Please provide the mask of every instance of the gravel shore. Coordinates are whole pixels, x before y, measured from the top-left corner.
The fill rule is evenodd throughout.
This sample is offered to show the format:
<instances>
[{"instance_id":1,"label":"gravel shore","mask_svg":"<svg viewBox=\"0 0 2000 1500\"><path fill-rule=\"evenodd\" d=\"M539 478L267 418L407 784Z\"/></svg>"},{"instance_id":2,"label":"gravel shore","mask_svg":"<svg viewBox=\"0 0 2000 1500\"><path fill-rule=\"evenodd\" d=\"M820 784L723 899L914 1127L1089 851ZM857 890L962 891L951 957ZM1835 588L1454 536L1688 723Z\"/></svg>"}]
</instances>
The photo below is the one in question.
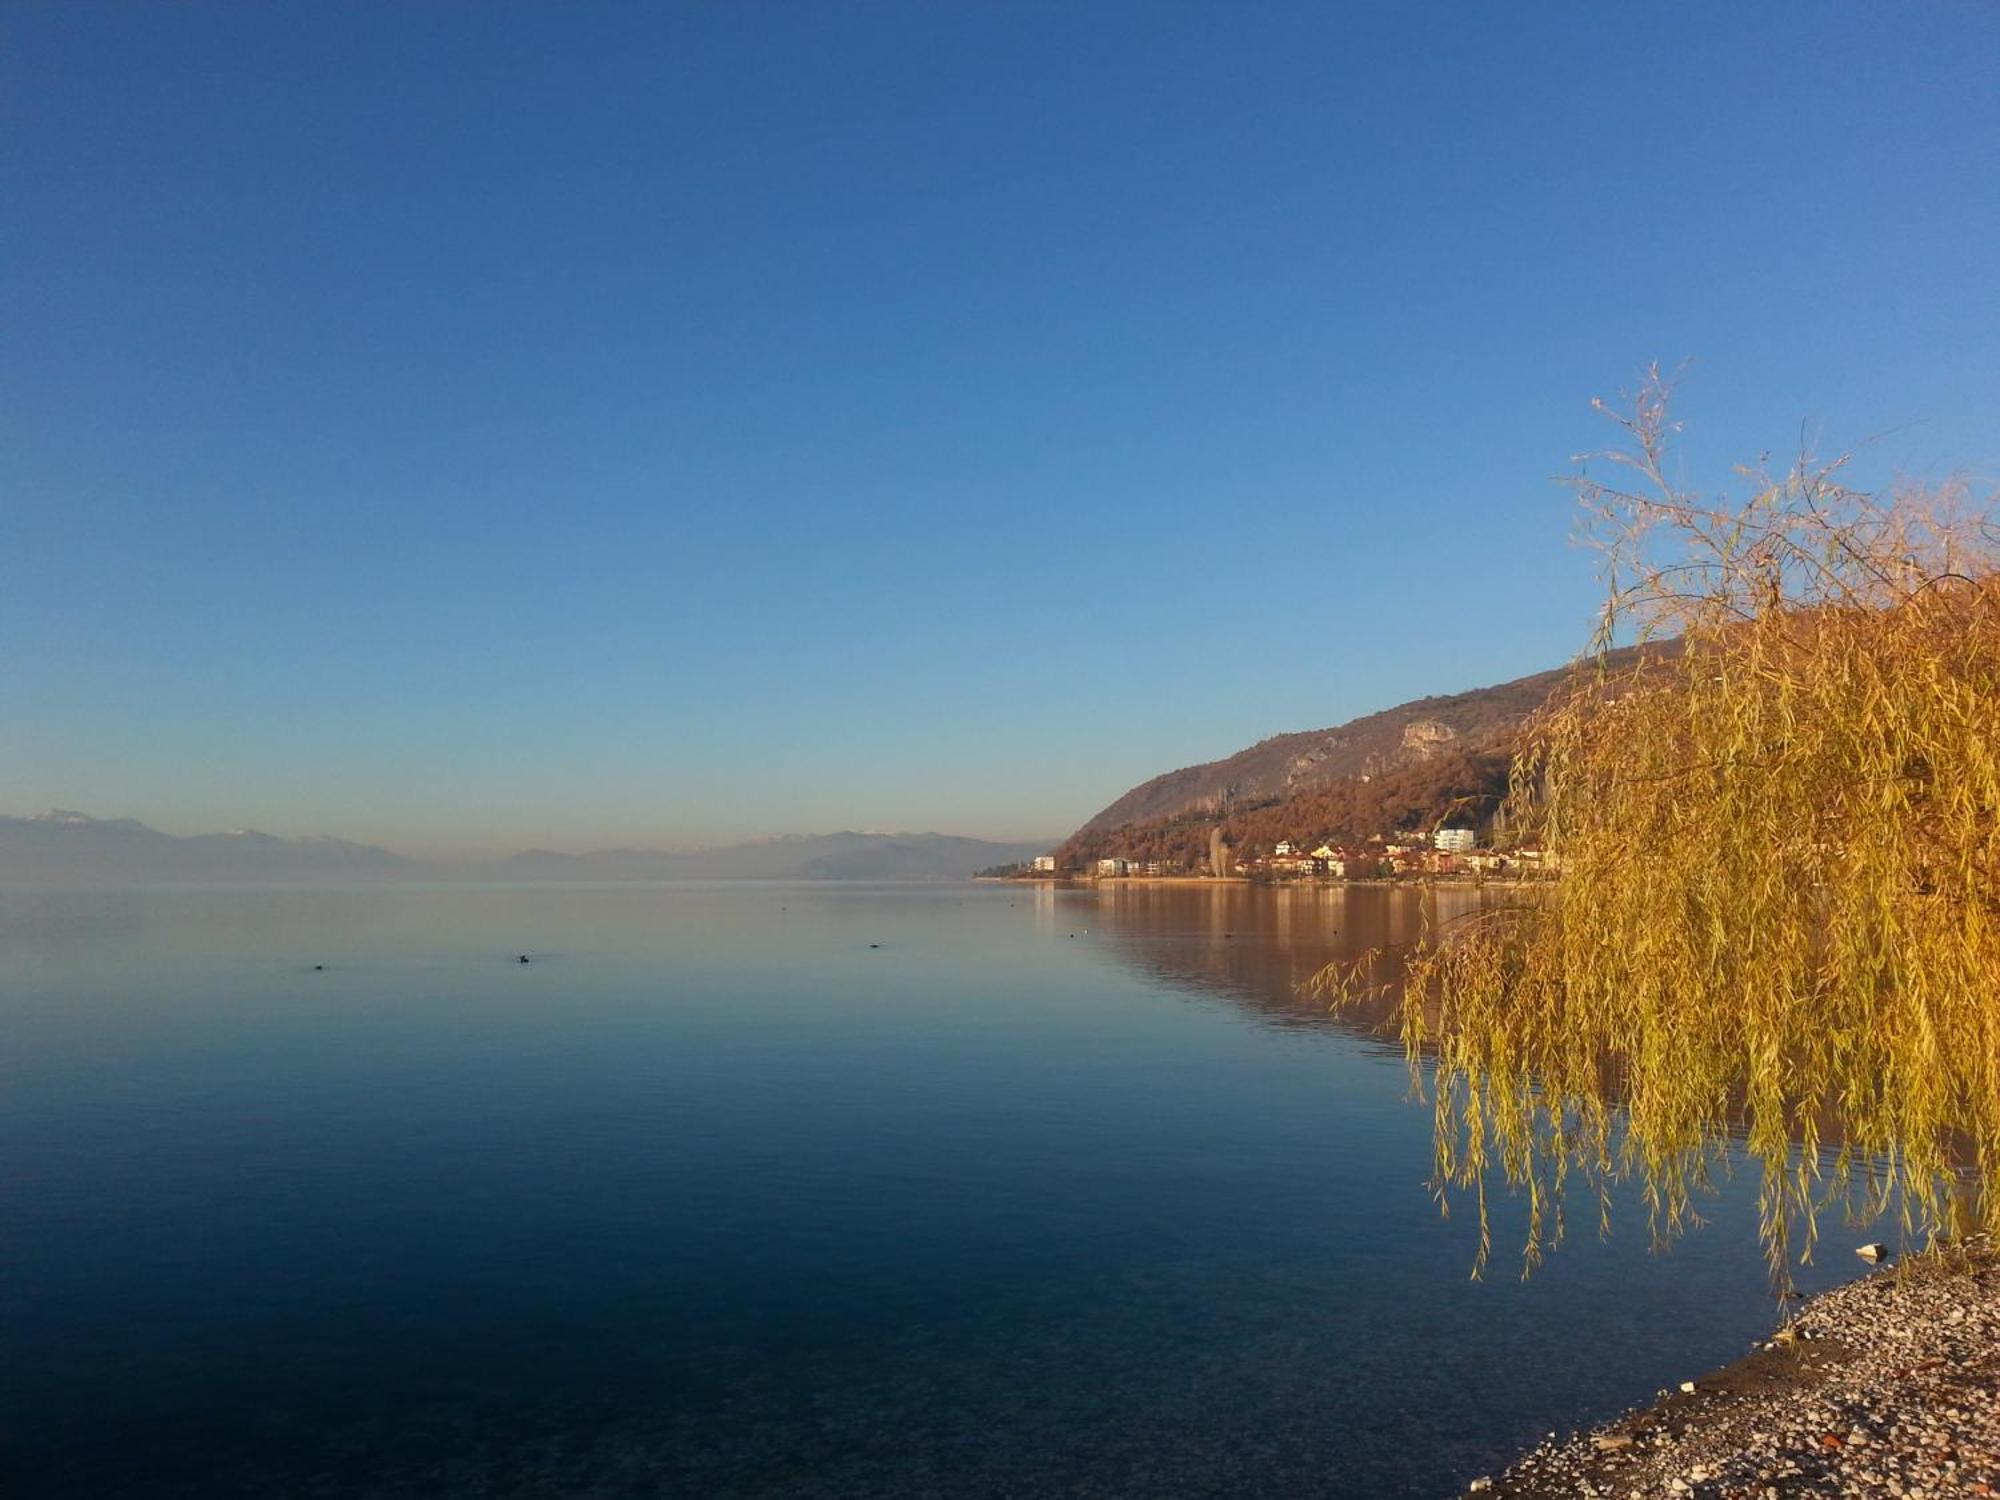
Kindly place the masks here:
<instances>
[{"instance_id":1,"label":"gravel shore","mask_svg":"<svg viewBox=\"0 0 2000 1500\"><path fill-rule=\"evenodd\" d=\"M1744 1359L1664 1393L1657 1403L1590 1432L1542 1445L1499 1476L1472 1481L1471 1491L1518 1500L1573 1496L1766 1500L1770 1497L1834 1495L1928 1500L2000 1494L2000 1261L1986 1242L1941 1255L1917 1257L1803 1303L1790 1326Z\"/></svg>"}]
</instances>

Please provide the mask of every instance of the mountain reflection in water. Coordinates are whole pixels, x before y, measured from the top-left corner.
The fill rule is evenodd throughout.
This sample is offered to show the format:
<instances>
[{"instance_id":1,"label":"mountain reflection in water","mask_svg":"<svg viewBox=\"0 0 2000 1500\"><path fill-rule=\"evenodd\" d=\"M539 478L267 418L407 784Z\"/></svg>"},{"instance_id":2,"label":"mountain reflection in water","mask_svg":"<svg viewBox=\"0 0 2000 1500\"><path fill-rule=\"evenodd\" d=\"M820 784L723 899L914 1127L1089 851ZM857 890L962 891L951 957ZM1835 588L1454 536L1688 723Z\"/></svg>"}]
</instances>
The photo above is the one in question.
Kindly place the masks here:
<instances>
[{"instance_id":1,"label":"mountain reflection in water","mask_svg":"<svg viewBox=\"0 0 2000 1500\"><path fill-rule=\"evenodd\" d=\"M1227 997L1272 1026L1337 1027L1401 1051L1395 1035L1397 957L1430 930L1511 897L1468 886L1423 888L1384 886L1106 883L1091 890L1092 936L1101 936L1124 963L1166 985ZM1314 979L1330 965L1359 963L1371 955L1381 956L1371 972L1377 987L1338 1007L1312 987ZM1059 905L1057 892L1045 886L1038 891L1037 910L1048 926L1059 926L1079 909L1074 901Z\"/></svg>"},{"instance_id":2,"label":"mountain reflection in water","mask_svg":"<svg viewBox=\"0 0 2000 1500\"><path fill-rule=\"evenodd\" d=\"M1131 883L1098 885L1062 904L1045 890L1038 909L1054 924L1087 901L1103 940L1123 962L1166 986L1226 998L1269 1025L1340 1028L1418 1065L1416 1080L1432 1107L1435 1157L1431 1187L1444 1200L1468 1197L1484 1229L1493 1189L1521 1192L1530 1208L1520 1251L1530 1269L1568 1233L1571 1199L1585 1204L1587 1229L1607 1229L1618 1183L1632 1181L1650 1239L1663 1248L1698 1222L1719 1181L1744 1164L1758 1184L1757 1222L1774 1280L1782 1289L1814 1251L1823 1216L1835 1212L1855 1231L1888 1227L1910 1241L1978 1229L1981 1117L1974 1108L1951 1118L1942 1143L1911 1143L1883 1121L1876 1085L1833 1092L1808 1117L1785 1102L1760 1127L1750 1082L1752 1049L1730 1031L1683 1036L1673 1057L1635 1066L1631 1037L1577 1025L1552 1005L1511 1004L1503 993L1468 993L1450 965L1422 989L1423 1011L1404 1017L1412 957L1508 916L1535 896L1513 887L1257 886ZM1794 1036L1766 1040L1794 1055L1817 1039ZM1938 1065L1954 1077L1977 1063L1961 1056ZM1958 1081L1964 1097L1978 1098L1976 1079Z\"/></svg>"}]
</instances>

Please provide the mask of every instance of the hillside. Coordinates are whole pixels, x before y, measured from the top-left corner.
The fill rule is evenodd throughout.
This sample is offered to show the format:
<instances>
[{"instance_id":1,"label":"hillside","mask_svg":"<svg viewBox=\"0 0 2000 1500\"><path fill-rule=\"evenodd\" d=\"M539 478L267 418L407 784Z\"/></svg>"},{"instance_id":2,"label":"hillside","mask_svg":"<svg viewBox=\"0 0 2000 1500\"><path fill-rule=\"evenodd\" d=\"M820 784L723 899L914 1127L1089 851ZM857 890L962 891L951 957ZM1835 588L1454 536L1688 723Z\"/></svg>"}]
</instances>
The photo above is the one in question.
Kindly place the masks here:
<instances>
[{"instance_id":1,"label":"hillside","mask_svg":"<svg viewBox=\"0 0 2000 1500\"><path fill-rule=\"evenodd\" d=\"M1056 853L1064 869L1081 866L1106 855L1159 863L1188 872L1203 869L1209 856L1211 833L1218 829L1239 852L1269 853L1278 842L1352 844L1378 833L1438 826L1477 826L1487 824L1506 793L1511 756L1503 747L1479 751L1447 750L1425 760L1378 774L1364 774L1313 785L1288 796L1233 804L1229 812L1220 814L1196 809L1110 827L1079 830Z\"/></svg>"},{"instance_id":2,"label":"hillside","mask_svg":"<svg viewBox=\"0 0 2000 1500\"><path fill-rule=\"evenodd\" d=\"M1421 698L1329 728L1275 735L1221 760L1169 772L1134 787L1085 823L1058 851L1067 863L1109 855L1198 863L1206 855L1209 830L1219 826L1233 842L1274 842L1280 838L1362 837L1392 828L1424 825L1457 809L1471 821L1485 821L1504 792L1509 761L1521 725L1566 678L1567 667L1461 693ZM1611 653L1613 667L1631 663L1635 647Z\"/></svg>"}]
</instances>

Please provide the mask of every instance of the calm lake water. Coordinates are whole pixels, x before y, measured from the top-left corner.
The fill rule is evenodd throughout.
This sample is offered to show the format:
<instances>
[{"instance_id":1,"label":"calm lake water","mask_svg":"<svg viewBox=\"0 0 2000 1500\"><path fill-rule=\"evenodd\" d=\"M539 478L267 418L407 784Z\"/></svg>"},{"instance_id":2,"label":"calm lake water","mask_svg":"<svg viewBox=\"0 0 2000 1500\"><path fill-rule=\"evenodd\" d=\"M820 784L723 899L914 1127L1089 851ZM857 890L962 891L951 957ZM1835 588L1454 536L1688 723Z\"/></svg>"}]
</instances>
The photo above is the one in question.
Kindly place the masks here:
<instances>
[{"instance_id":1,"label":"calm lake water","mask_svg":"<svg viewBox=\"0 0 2000 1500\"><path fill-rule=\"evenodd\" d=\"M1471 1205L1444 1221L1427 1191L1432 1127L1395 1045L1296 996L1296 983L1329 958L1414 929L1414 900L1386 892L819 885L0 893L0 1490L11 1496L1374 1496L1447 1494L1551 1430L1598 1418L1735 1355L1774 1323L1747 1175L1722 1190L1707 1228L1656 1256L1633 1204L1607 1244L1587 1225L1526 1284L1517 1279L1518 1205L1500 1212L1492 1275L1474 1284ZM1803 1289L1850 1272L1837 1238Z\"/></svg>"}]
</instances>

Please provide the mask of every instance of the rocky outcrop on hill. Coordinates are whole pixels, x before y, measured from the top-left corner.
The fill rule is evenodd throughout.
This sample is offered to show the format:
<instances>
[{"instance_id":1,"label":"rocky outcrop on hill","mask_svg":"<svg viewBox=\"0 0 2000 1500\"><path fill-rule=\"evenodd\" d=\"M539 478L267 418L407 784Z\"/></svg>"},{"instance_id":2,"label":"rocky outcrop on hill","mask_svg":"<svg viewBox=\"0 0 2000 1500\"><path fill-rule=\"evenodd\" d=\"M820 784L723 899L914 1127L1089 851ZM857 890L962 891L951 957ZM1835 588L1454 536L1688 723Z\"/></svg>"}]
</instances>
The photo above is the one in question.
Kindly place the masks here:
<instances>
[{"instance_id":1,"label":"rocky outcrop on hill","mask_svg":"<svg viewBox=\"0 0 2000 1500\"><path fill-rule=\"evenodd\" d=\"M1403 729L1401 751L1425 760L1430 758L1459 739L1458 731L1448 724L1436 719L1422 719L1407 723Z\"/></svg>"}]
</instances>

